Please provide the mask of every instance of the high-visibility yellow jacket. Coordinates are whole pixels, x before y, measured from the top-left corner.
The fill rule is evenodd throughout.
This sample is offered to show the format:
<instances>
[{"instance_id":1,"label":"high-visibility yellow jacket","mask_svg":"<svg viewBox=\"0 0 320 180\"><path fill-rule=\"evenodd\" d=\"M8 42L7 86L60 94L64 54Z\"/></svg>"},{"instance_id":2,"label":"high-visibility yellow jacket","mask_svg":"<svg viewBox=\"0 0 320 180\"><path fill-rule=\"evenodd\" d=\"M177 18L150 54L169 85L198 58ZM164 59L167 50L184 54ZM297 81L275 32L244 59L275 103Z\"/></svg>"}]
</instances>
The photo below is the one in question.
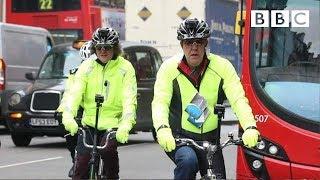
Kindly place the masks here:
<instances>
[{"instance_id":1,"label":"high-visibility yellow jacket","mask_svg":"<svg viewBox=\"0 0 320 180\"><path fill-rule=\"evenodd\" d=\"M58 112L63 112L65 108L66 101L68 100L65 100L69 97L71 97L70 93L70 89L72 86L74 82L74 79L75 73L70 73L67 78L64 91L63 96L60 103L59 107L57 109Z\"/></svg>"},{"instance_id":2,"label":"high-visibility yellow jacket","mask_svg":"<svg viewBox=\"0 0 320 180\"><path fill-rule=\"evenodd\" d=\"M172 126L178 127L191 132L199 134L209 132L216 129L218 125L218 117L213 113L214 107L217 103L219 86L221 79L223 79L223 85L222 87L231 106L238 118L242 127L245 129L250 126L256 126L252 111L249 105L239 78L232 64L227 60L219 56L212 54L208 54L209 63L204 73L201 81L199 87L195 87L188 79L185 75L178 70L178 65L182 59L171 59L164 61L157 74L154 90L154 98L152 104L152 115L154 127L157 130L162 125L170 126L174 132L175 130ZM197 127L188 121L189 114L185 110L188 104L190 103L197 92L206 99L210 114L203 125L202 129Z\"/></svg>"},{"instance_id":3,"label":"high-visibility yellow jacket","mask_svg":"<svg viewBox=\"0 0 320 180\"><path fill-rule=\"evenodd\" d=\"M76 115L79 106L82 100L83 102L84 114L82 120L82 125L95 127L96 104L95 99L95 95L98 94L104 96L104 101L100 108L98 124L98 129L102 130L119 127L119 125L123 125L131 129L135 123L137 100L137 87L135 71L131 63L119 55L115 60L109 60L105 66L101 65L97 60L92 60L84 61L80 66L74 77L74 83L70 90L70 95L71 97L67 98L65 109L63 113L63 123L67 121L72 121Z\"/></svg>"}]
</instances>

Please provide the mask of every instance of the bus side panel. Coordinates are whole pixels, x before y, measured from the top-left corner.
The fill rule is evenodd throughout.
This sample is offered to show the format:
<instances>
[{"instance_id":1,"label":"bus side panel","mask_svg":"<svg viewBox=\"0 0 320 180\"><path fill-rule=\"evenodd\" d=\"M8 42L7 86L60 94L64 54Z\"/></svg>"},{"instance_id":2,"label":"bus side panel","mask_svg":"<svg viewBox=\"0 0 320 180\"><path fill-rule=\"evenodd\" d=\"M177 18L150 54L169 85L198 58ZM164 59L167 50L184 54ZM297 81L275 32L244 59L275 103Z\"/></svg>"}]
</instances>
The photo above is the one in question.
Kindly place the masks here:
<instances>
[{"instance_id":1,"label":"bus side panel","mask_svg":"<svg viewBox=\"0 0 320 180\"><path fill-rule=\"evenodd\" d=\"M241 147L237 147L237 170L236 168L237 175L236 179L255 179L255 178L252 173L246 159L243 151Z\"/></svg>"},{"instance_id":2,"label":"bus side panel","mask_svg":"<svg viewBox=\"0 0 320 180\"><path fill-rule=\"evenodd\" d=\"M292 173L292 179L320 179L320 167L314 167L302 165L292 163L291 165Z\"/></svg>"},{"instance_id":3,"label":"bus side panel","mask_svg":"<svg viewBox=\"0 0 320 180\"><path fill-rule=\"evenodd\" d=\"M264 161L267 168L268 169L272 169L272 171L268 171L268 176L269 174L270 179L291 179L290 168L290 163L274 159L266 157L264 157Z\"/></svg>"}]
</instances>

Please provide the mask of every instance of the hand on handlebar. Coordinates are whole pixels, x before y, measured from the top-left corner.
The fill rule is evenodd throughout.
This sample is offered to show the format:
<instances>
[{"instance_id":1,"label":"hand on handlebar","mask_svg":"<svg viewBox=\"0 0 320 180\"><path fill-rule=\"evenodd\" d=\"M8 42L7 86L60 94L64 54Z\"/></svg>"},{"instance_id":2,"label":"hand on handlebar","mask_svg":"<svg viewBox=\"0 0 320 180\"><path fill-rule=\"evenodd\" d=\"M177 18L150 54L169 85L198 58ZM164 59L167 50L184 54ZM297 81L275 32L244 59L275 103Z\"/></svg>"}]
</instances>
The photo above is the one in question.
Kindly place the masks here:
<instances>
[{"instance_id":1,"label":"hand on handlebar","mask_svg":"<svg viewBox=\"0 0 320 180\"><path fill-rule=\"evenodd\" d=\"M157 133L157 137L159 145L167 152L171 152L172 151L176 148L176 144L175 140L173 136L170 128L161 128L163 129L159 129Z\"/></svg>"},{"instance_id":2,"label":"hand on handlebar","mask_svg":"<svg viewBox=\"0 0 320 180\"><path fill-rule=\"evenodd\" d=\"M117 131L116 134L116 138L118 142L122 143L126 143L128 142L129 134L130 129L126 128L127 127L120 126Z\"/></svg>"},{"instance_id":3,"label":"hand on handlebar","mask_svg":"<svg viewBox=\"0 0 320 180\"><path fill-rule=\"evenodd\" d=\"M65 128L69 133L70 131L70 135L73 136L77 133L78 129L78 124L73 120L69 120L71 121L64 121L63 123Z\"/></svg>"},{"instance_id":4,"label":"hand on handlebar","mask_svg":"<svg viewBox=\"0 0 320 180\"><path fill-rule=\"evenodd\" d=\"M249 147L250 148L251 148L257 145L259 138L260 132L259 134L258 130L254 129L246 129L243 134L242 136L243 144Z\"/></svg>"}]
</instances>

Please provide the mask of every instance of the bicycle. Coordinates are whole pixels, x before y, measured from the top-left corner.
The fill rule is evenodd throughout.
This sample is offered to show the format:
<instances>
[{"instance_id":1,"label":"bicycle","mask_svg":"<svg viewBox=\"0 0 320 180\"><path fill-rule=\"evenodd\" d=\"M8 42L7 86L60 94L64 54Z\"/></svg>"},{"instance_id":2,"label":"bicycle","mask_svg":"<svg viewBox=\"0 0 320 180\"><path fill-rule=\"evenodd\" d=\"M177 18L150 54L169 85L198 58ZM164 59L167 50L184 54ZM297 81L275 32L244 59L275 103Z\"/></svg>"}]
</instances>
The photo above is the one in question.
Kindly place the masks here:
<instances>
[{"instance_id":1,"label":"bicycle","mask_svg":"<svg viewBox=\"0 0 320 180\"><path fill-rule=\"evenodd\" d=\"M83 136L82 137L83 145L87 148L91 149L91 157L89 161L89 179L91 180L96 179L100 179L105 178L103 174L103 161L100 154L99 155L98 150L101 150L107 147L109 139L114 139L116 136L116 130L112 129L106 131L107 135L104 145L101 146L97 145L98 133L98 124L99 110L102 105L104 98L101 94L96 94L95 97L96 107L96 111L95 124L93 136L93 144L88 144L86 141L86 132L84 128L79 127L78 134ZM63 137L69 136L71 134L67 134ZM96 160L99 159L99 161ZM82 123L77 123L80 124Z\"/></svg>"},{"instance_id":2,"label":"bicycle","mask_svg":"<svg viewBox=\"0 0 320 180\"><path fill-rule=\"evenodd\" d=\"M233 134L231 131L228 135L228 140L223 143L218 145L211 143L207 141L194 141L193 139L185 138L176 138L177 146L192 146L200 150L202 150L206 153L206 157L208 164L207 174L200 178L206 180L218 179L216 177L216 176L213 171L213 164L212 160L214 155L217 151L226 147L226 146L233 145L243 145L242 139L234 139Z\"/></svg>"},{"instance_id":3,"label":"bicycle","mask_svg":"<svg viewBox=\"0 0 320 180\"><path fill-rule=\"evenodd\" d=\"M106 131L107 135L105 143L101 146L97 145L96 143L90 144L89 145L86 141L86 132L83 128L79 128L79 133L83 134L82 135L82 140L85 147L91 149L91 158L89 162L89 179L103 179L107 177L104 177L103 168L104 166L103 161L100 154L99 155L98 150L102 150L106 148L110 139L114 139L116 136L116 130L111 129Z\"/></svg>"}]
</instances>

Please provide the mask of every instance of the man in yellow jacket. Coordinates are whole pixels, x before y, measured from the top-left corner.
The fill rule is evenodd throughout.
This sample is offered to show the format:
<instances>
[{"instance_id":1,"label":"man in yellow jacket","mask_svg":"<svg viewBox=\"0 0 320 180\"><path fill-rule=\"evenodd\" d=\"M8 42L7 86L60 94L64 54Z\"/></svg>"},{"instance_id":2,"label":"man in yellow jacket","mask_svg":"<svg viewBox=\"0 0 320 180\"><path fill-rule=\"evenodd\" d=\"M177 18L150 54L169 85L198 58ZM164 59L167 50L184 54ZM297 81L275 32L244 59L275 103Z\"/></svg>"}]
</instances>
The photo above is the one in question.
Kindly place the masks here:
<instances>
[{"instance_id":1,"label":"man in yellow jacket","mask_svg":"<svg viewBox=\"0 0 320 180\"><path fill-rule=\"evenodd\" d=\"M154 98L152 104L152 110L153 124L157 134L158 143L167 153L176 165L174 172L174 179L194 179L199 169L202 176L206 173L207 163L206 158L204 153L187 146L176 147L175 136L190 138L196 140L206 140L215 143L220 143L219 138L220 138L217 115L212 110L217 103L219 92L219 86L221 86L233 110L236 114L244 131L242 138L245 145L252 147L257 144L259 133L250 107L239 78L232 64L227 60L219 56L210 53L206 53L206 48L210 34L210 28L206 22L196 19L186 19L180 25L177 32L184 55L182 59L172 58L164 62L159 69L154 89ZM213 158L214 168L213 170L218 179L226 179L225 170L222 152L220 149ZM195 119L188 112L188 108L192 105L197 105L197 102L201 102L202 116Z\"/></svg>"},{"instance_id":2,"label":"man in yellow jacket","mask_svg":"<svg viewBox=\"0 0 320 180\"><path fill-rule=\"evenodd\" d=\"M74 83L70 90L71 97L67 99L62 121L66 129L71 135L75 135L78 130L78 125L74 120L80 103L83 103L84 113L81 122L87 132L88 136L94 132L96 112L96 106L95 97L97 94L102 95L104 99L98 116L99 120L97 125L98 131L98 139L101 139L107 129L117 128L116 140L121 143L125 143L128 141L129 133L135 123L137 100L137 86L134 68L129 61L120 56L121 52L118 33L111 28L98 28L94 33L92 39L92 48L98 58L96 60L84 61L80 66L74 77ZM114 140L110 140L107 147L101 154L104 161L104 170L108 179L119 179L119 159L117 149L117 142ZM88 164L90 157L90 151L84 147L81 136L79 136L76 149L77 153L75 169L73 179L81 179L88 178ZM92 138L88 137L87 142L92 141Z\"/></svg>"}]
</instances>

